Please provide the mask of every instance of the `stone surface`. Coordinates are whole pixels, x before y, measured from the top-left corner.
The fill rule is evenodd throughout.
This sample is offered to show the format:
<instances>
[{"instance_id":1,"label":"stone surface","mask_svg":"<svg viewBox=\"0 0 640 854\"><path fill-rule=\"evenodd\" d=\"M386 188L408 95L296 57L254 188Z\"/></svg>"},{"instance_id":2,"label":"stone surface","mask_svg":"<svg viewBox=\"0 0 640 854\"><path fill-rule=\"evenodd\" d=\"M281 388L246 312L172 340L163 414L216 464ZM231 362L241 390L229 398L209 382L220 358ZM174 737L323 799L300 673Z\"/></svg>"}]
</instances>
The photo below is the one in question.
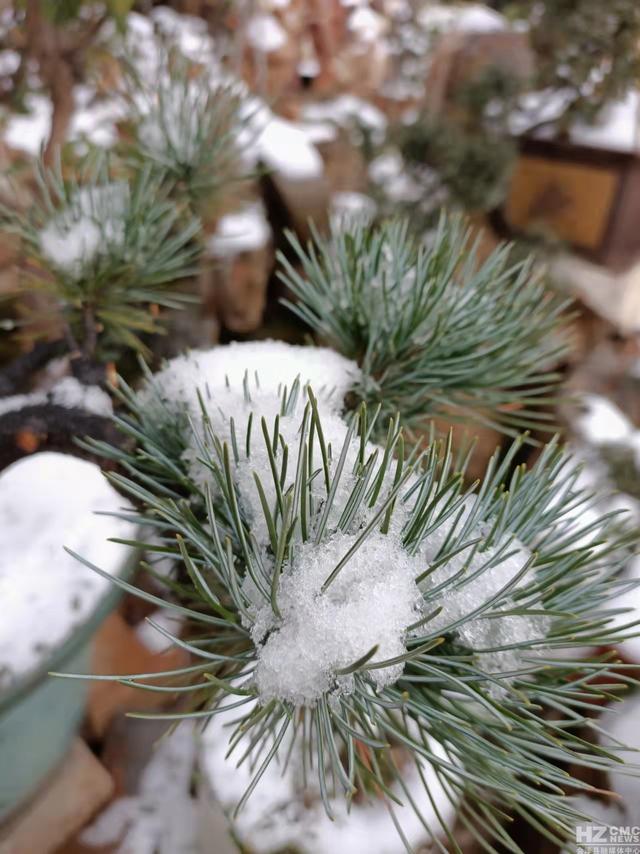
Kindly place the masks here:
<instances>
[{"instance_id":1,"label":"stone surface","mask_svg":"<svg viewBox=\"0 0 640 854\"><path fill-rule=\"evenodd\" d=\"M4 827L0 829L0 854L48 854L57 850L88 821L91 816L110 798L113 791L112 778L82 740L76 739L63 763L31 802Z\"/></svg>"}]
</instances>

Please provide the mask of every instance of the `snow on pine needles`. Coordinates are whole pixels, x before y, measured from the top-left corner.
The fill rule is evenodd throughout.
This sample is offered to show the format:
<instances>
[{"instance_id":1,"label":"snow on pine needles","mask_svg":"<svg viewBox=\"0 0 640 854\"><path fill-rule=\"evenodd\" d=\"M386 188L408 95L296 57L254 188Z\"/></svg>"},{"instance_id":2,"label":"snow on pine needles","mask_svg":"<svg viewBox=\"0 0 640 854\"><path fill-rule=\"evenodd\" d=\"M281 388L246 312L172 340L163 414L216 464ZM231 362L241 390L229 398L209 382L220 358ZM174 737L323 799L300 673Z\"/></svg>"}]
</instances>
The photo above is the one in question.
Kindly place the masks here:
<instances>
[{"instance_id":1,"label":"snow on pine needles","mask_svg":"<svg viewBox=\"0 0 640 854\"><path fill-rule=\"evenodd\" d=\"M419 471L402 470L394 456L400 449L397 428L386 448L373 444L345 413L345 396L361 377L357 364L330 350L269 342L230 345L179 357L150 379L142 396L146 410L157 419L163 411L188 412L187 445L181 456L192 482L221 502L236 501L247 529L247 559L255 568L246 574L237 594L243 624L249 629L258 655L253 684L263 702L276 698L296 706L313 705L322 696L348 694L354 689L354 663L378 691L397 682L403 673L409 645L429 634L431 643L439 643L438 634L459 623L458 640L471 651L477 648L487 671L518 671L521 655L509 647L541 644L551 621L545 617L487 615L508 599L532 557L529 548L506 537L486 550L477 547L479 521L465 538L470 543L447 561L441 561L448 543L462 530L474 500L471 495L462 501L463 512L450 516L411 549L406 533L428 501ZM225 481L225 464L233 484Z\"/></svg>"}]
</instances>

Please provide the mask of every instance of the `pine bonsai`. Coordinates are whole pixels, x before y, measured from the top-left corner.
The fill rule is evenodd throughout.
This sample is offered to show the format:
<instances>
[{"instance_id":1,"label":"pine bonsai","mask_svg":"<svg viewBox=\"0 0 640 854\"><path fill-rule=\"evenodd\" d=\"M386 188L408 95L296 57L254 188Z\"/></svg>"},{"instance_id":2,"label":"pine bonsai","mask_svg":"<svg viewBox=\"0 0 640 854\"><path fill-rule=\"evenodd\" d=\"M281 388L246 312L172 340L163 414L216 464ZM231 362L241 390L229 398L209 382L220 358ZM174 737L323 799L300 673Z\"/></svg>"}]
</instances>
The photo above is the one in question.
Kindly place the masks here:
<instances>
[{"instance_id":1,"label":"pine bonsai","mask_svg":"<svg viewBox=\"0 0 640 854\"><path fill-rule=\"evenodd\" d=\"M271 342L236 344L178 357L136 391L119 386L126 413L116 421L137 446L131 451L92 441L91 446L122 468L111 480L137 504L138 512L124 514L149 532L142 544L152 557L175 559L179 573L166 581L166 600L115 578L113 583L155 604L166 604L187 621L180 638L158 625L158 631L191 653L194 664L149 681L149 674L132 674L123 681L145 690L178 692L185 707L164 717L201 721L235 710L229 737L230 754L253 769L252 781L236 809L241 809L273 762L286 769L294 756L314 778L329 815L337 793L382 799L408 848L395 807L404 802L420 816L433 797L426 781L420 803L408 789L393 745L401 745L424 782L428 768L452 803L459 803L459 820L486 850L519 850L504 823L506 816L523 818L560 845L583 816L568 795L593 788L570 772L576 765L604 771L616 762L616 749L599 747L594 716L600 702L634 680L604 652L577 660L565 653L612 646L636 630L609 602L628 585L619 575L637 539L621 520L593 512L594 500L576 487L577 470L553 440L530 469L514 465L519 439L503 457L494 456L480 484L465 483L465 459L455 456L448 438L429 440L425 420L441 411L485 418L511 431L533 418L554 381L547 364L556 355L559 307L530 279L527 266L510 267L503 249L478 268L459 225L445 220L429 247L411 241L405 224L388 224L373 232L356 225L306 247L296 244L302 272L285 263L283 273L299 301L292 306L333 349ZM440 850L461 850L447 825L424 824Z\"/></svg>"}]
</instances>

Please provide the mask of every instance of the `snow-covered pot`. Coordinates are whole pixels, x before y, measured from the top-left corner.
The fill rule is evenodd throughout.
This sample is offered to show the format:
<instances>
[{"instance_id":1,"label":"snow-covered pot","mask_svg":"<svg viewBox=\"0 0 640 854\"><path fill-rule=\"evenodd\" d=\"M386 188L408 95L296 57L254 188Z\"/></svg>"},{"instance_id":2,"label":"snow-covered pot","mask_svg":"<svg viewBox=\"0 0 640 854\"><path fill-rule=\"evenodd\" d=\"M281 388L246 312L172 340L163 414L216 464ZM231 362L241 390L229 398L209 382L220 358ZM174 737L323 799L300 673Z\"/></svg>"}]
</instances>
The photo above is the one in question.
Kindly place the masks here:
<instances>
[{"instance_id":1,"label":"snow-covered pot","mask_svg":"<svg viewBox=\"0 0 640 854\"><path fill-rule=\"evenodd\" d=\"M0 628L0 820L29 797L65 754L83 714L88 686L86 681L53 678L50 672L90 672L91 638L118 599L118 588L83 565L62 549L65 545L112 574L126 575L136 556L125 546L106 541L110 537L131 538L135 527L130 522L95 512L116 512L126 504L94 464L64 454L42 453L20 460L0 474L0 601L3 607Z\"/></svg>"}]
</instances>

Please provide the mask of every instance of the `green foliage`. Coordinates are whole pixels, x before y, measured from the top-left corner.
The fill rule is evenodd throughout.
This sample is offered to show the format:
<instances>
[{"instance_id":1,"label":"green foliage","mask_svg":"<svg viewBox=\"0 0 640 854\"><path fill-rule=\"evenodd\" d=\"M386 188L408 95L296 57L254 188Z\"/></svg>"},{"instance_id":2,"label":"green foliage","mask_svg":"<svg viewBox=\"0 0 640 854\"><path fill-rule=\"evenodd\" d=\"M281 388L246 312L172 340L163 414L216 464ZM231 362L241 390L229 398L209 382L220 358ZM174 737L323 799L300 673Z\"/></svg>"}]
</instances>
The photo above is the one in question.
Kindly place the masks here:
<instances>
[{"instance_id":1,"label":"green foliage","mask_svg":"<svg viewBox=\"0 0 640 854\"><path fill-rule=\"evenodd\" d=\"M135 136L132 152L140 162L153 165L171 186L173 195L184 196L195 211L209 213L219 204L222 189L247 179L247 171L242 161L243 137L245 146L251 138L248 123L250 118L245 91L240 83L224 77L220 69L200 68L191 63L175 49L168 49L158 70L158 81L152 90L137 74L134 67L130 66L126 95Z\"/></svg>"},{"instance_id":2,"label":"green foliage","mask_svg":"<svg viewBox=\"0 0 640 854\"><path fill-rule=\"evenodd\" d=\"M155 531L156 543L143 545L159 557L172 556L182 569L167 605L189 621L192 632L185 640L158 628L168 639L192 653L194 665L165 674L168 683L159 686L156 673L107 678L149 690L179 691L192 699L190 711L160 716L206 721L232 699L239 714L229 734L231 752L241 752L248 738L254 746L255 778L238 806L240 810L272 760L287 765L292 752L277 751L286 734L308 755L328 811L328 793L336 786L349 800L356 791L377 791L393 814L395 798L388 789L392 780L407 794L390 743L405 745L420 774L430 764L451 798L464 797L463 822L489 852L496 838L507 851L519 851L500 822L505 812L522 816L560 843L581 818L563 792L591 787L573 778L567 768L579 765L606 771L616 755L584 739L581 732L602 699L632 679L600 657L578 662L560 655L567 648L613 644L636 630L630 625L612 629L610 599L627 586L616 579L635 538L622 532L611 517L588 523L590 499L575 488L577 472L553 443L530 471L511 467L517 445L501 463L494 458L472 505L448 446L433 444L423 456L404 460L402 432L391 423L385 445L375 451L365 441L374 425L364 406L354 417L343 447L322 450L323 425L313 393L300 412L300 383L281 394L282 418L299 411L299 447L288 447L277 423L239 435L230 421L228 435L212 431L202 389L202 423L190 423L186 410L169 405L154 384L142 396L122 390L130 413L119 424L139 445L133 453L94 443L90 446L120 464L127 475L112 475L113 484L128 493L141 509L130 518ZM276 699L260 704L252 678L258 653L249 633L253 588L278 612L279 578L305 542L320 548L338 531L354 531L358 548L371 536L387 536L397 518L404 550L414 554L429 538L441 543L420 581L465 556L443 583L424 587L424 618L410 629L401 679L379 691L373 683L370 655L352 663L353 689L300 708ZM518 653L520 663L508 673L493 672L462 639L461 630L470 619L537 618L542 612L551 623L545 638L505 642L483 653ZM273 484L255 482L261 495L272 485L277 497L273 506L263 502L271 542L266 552L255 543L255 520L247 514L233 473L263 446L273 455ZM446 601L474 578L488 576L521 545L531 550L530 560L508 583L445 627L429 628ZM195 439L210 480L201 485L191 480L183 451ZM351 442L360 447L352 472L342 465ZM114 583L156 604L162 601L115 578ZM445 832L454 851L460 851L448 828L426 827L427 833ZM349 558L347 554L326 579L325 590Z\"/></svg>"},{"instance_id":3,"label":"green foliage","mask_svg":"<svg viewBox=\"0 0 640 854\"><path fill-rule=\"evenodd\" d=\"M398 138L399 147L407 163L409 171L415 166L428 165L436 171L454 201L468 211L493 210L504 200L517 152L516 144L507 137L480 129L472 130L463 129L454 121L441 117L423 115L419 120L403 129Z\"/></svg>"},{"instance_id":4,"label":"green foliage","mask_svg":"<svg viewBox=\"0 0 640 854\"><path fill-rule=\"evenodd\" d=\"M31 285L48 293L54 301L53 310L62 315L70 345L90 358L110 358L124 348L147 352L141 336L163 332L162 325L151 309L152 305L178 309L186 297L171 287L178 280L193 273L198 255L197 237L201 224L180 212L149 168L143 168L130 179L101 158L85 165L80 179L64 180L60 171L49 171L39 164L36 175L40 197L26 216L6 208L0 211L3 226L21 237L28 262L25 269Z\"/></svg>"},{"instance_id":5,"label":"green foliage","mask_svg":"<svg viewBox=\"0 0 640 854\"><path fill-rule=\"evenodd\" d=\"M567 105L557 124L560 130L566 130L575 118L593 121L608 102L622 96L640 81L640 5L634 0L614 0L605 3L600 0L495 0L491 5L513 19L524 19L528 21L532 47L535 54L536 74L534 84L536 88L561 92L567 96Z\"/></svg>"},{"instance_id":6,"label":"green foliage","mask_svg":"<svg viewBox=\"0 0 640 854\"><path fill-rule=\"evenodd\" d=\"M428 166L435 170L454 202L469 210L491 210L498 206L506 196L509 179L517 156L517 148L508 131L508 116L522 88L522 81L495 66L489 66L478 76L462 85L453 93L452 102L443 113L435 114L431 111L423 111L415 121L396 131L396 141L410 171Z\"/></svg>"},{"instance_id":7,"label":"green foliage","mask_svg":"<svg viewBox=\"0 0 640 854\"><path fill-rule=\"evenodd\" d=\"M527 261L510 264L508 248L499 248L482 264L460 220L443 218L427 245L410 235L408 222L390 222L372 230L358 223L345 230L336 230L328 241L318 235L306 248L292 238L301 271L281 256L282 278L296 298L288 307L311 326L320 339L360 364L365 378L354 391L354 404L380 405L385 419L398 412L407 428L420 431L429 417L440 415L460 420L472 420L493 425L510 434L535 426L544 429L550 417L543 411L558 376L551 368L564 351L559 322L566 304L547 292Z\"/></svg>"}]
</instances>

